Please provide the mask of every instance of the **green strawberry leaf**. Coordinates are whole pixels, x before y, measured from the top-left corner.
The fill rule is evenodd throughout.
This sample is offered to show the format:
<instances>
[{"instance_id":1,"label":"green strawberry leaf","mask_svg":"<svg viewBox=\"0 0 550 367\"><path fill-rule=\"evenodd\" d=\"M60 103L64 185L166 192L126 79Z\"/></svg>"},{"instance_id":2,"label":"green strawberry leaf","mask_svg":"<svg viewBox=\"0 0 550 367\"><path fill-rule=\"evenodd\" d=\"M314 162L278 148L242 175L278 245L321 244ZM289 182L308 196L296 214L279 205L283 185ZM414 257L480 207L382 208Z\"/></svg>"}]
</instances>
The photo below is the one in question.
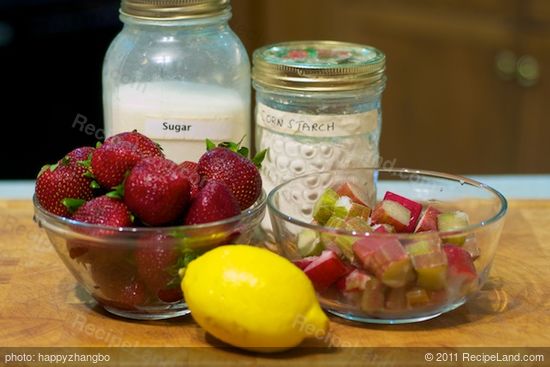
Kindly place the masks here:
<instances>
[{"instance_id":1,"label":"green strawberry leaf","mask_svg":"<svg viewBox=\"0 0 550 367\"><path fill-rule=\"evenodd\" d=\"M181 280L189 263L199 257L200 253L190 249L185 248L182 252L184 253L178 259L176 264L167 269L169 274L174 277L167 283L167 288L173 288L181 285Z\"/></svg>"},{"instance_id":2,"label":"green strawberry leaf","mask_svg":"<svg viewBox=\"0 0 550 367\"><path fill-rule=\"evenodd\" d=\"M261 168L261 164L265 158L266 154L267 156L268 149L264 149L258 153L252 158L252 162L256 165L257 168Z\"/></svg>"},{"instance_id":3,"label":"green strawberry leaf","mask_svg":"<svg viewBox=\"0 0 550 367\"><path fill-rule=\"evenodd\" d=\"M118 199L119 200L123 198L115 191L112 191L105 194L105 195L110 198L114 199Z\"/></svg>"},{"instance_id":4,"label":"green strawberry leaf","mask_svg":"<svg viewBox=\"0 0 550 367\"><path fill-rule=\"evenodd\" d=\"M66 198L62 200L62 204L66 207L71 214L75 212L81 206L87 201L82 199L68 198Z\"/></svg>"},{"instance_id":5,"label":"green strawberry leaf","mask_svg":"<svg viewBox=\"0 0 550 367\"><path fill-rule=\"evenodd\" d=\"M80 165L86 168L90 169L91 167L91 165L92 153L90 153L87 158L86 160L81 160L77 162Z\"/></svg>"},{"instance_id":6,"label":"green strawberry leaf","mask_svg":"<svg viewBox=\"0 0 550 367\"><path fill-rule=\"evenodd\" d=\"M214 150L212 149L216 148L216 144L212 141L210 139L206 139L206 147L207 151Z\"/></svg>"},{"instance_id":7,"label":"green strawberry leaf","mask_svg":"<svg viewBox=\"0 0 550 367\"><path fill-rule=\"evenodd\" d=\"M169 236L176 238L186 238L187 236L181 233L180 232L175 230L176 231L173 231L169 232Z\"/></svg>"},{"instance_id":8,"label":"green strawberry leaf","mask_svg":"<svg viewBox=\"0 0 550 367\"><path fill-rule=\"evenodd\" d=\"M237 150L237 153L246 158L250 157L249 156L249 149L246 147L242 147Z\"/></svg>"},{"instance_id":9,"label":"green strawberry leaf","mask_svg":"<svg viewBox=\"0 0 550 367\"><path fill-rule=\"evenodd\" d=\"M188 266L190 262L199 257L199 255L196 251L189 249L184 249L183 252L183 256L181 256L178 260L177 264L178 268L184 267Z\"/></svg>"},{"instance_id":10,"label":"green strawberry leaf","mask_svg":"<svg viewBox=\"0 0 550 367\"><path fill-rule=\"evenodd\" d=\"M45 165L43 166L42 166L37 176L37 178L41 176L43 173L49 169L50 169L50 165Z\"/></svg>"},{"instance_id":11,"label":"green strawberry leaf","mask_svg":"<svg viewBox=\"0 0 550 367\"><path fill-rule=\"evenodd\" d=\"M55 171L57 168L59 164L57 163L50 165L49 168L51 172Z\"/></svg>"},{"instance_id":12,"label":"green strawberry leaf","mask_svg":"<svg viewBox=\"0 0 550 367\"><path fill-rule=\"evenodd\" d=\"M100 189L101 187L97 181L93 180L90 183L90 187L93 189ZM86 177L90 177L85 175L89 172L87 172L87 173L83 175Z\"/></svg>"},{"instance_id":13,"label":"green strawberry leaf","mask_svg":"<svg viewBox=\"0 0 550 367\"><path fill-rule=\"evenodd\" d=\"M219 143L216 147L215 143L208 139L206 140L207 142L207 150L211 150L217 147L220 147L228 149L246 158L249 158L249 155L250 151L248 147L242 146L241 145L246 135L244 135L237 143L229 141Z\"/></svg>"},{"instance_id":14,"label":"green strawberry leaf","mask_svg":"<svg viewBox=\"0 0 550 367\"><path fill-rule=\"evenodd\" d=\"M70 157L68 156L64 156L60 162L60 163L62 166L66 166L70 164Z\"/></svg>"},{"instance_id":15,"label":"green strawberry leaf","mask_svg":"<svg viewBox=\"0 0 550 367\"><path fill-rule=\"evenodd\" d=\"M223 142L217 145L220 147L225 148L242 155L246 158L248 158L248 148L240 146L241 142L237 143L231 142Z\"/></svg>"},{"instance_id":16,"label":"green strawberry leaf","mask_svg":"<svg viewBox=\"0 0 550 367\"><path fill-rule=\"evenodd\" d=\"M102 145L102 144L99 140L96 144L96 149L101 147Z\"/></svg>"},{"instance_id":17,"label":"green strawberry leaf","mask_svg":"<svg viewBox=\"0 0 550 367\"><path fill-rule=\"evenodd\" d=\"M206 139L206 144L208 152L209 151L217 147L227 148L232 151L237 153L242 156L249 159L253 162L257 168L261 168L261 164L265 158L267 153L267 149L264 150L256 154L253 158L249 158L250 152L249 148L242 146L241 145L245 137L244 135L238 143L230 142L222 142L217 145L212 141L210 139Z\"/></svg>"},{"instance_id":18,"label":"green strawberry leaf","mask_svg":"<svg viewBox=\"0 0 550 367\"><path fill-rule=\"evenodd\" d=\"M98 189L100 188L99 184L95 181L95 177L91 169L91 165L92 153L90 153L87 158L88 159L84 160L77 161L77 164L85 168L87 172L83 173L83 177L85 177L93 180L90 185L93 189Z\"/></svg>"},{"instance_id":19,"label":"green strawberry leaf","mask_svg":"<svg viewBox=\"0 0 550 367\"><path fill-rule=\"evenodd\" d=\"M108 192L106 195L107 196L114 199L121 199L123 198L125 193L124 188L126 179L130 173L130 170L127 170L124 176L124 178L120 184L111 188L113 191Z\"/></svg>"},{"instance_id":20,"label":"green strawberry leaf","mask_svg":"<svg viewBox=\"0 0 550 367\"><path fill-rule=\"evenodd\" d=\"M115 199L119 199L119 200L123 199L124 195L124 185L123 183L121 184L116 186L112 188L114 190L107 193L106 196Z\"/></svg>"}]
</instances>

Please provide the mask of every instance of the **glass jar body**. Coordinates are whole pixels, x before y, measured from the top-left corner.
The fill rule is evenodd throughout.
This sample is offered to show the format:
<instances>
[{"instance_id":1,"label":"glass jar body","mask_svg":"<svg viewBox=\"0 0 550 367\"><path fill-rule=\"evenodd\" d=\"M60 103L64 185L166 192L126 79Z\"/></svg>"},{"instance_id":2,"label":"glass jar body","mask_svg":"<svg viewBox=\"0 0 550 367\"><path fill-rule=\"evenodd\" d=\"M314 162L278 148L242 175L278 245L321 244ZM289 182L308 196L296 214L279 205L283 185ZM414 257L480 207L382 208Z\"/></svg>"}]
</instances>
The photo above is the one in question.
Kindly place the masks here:
<instances>
[{"instance_id":1,"label":"glass jar body","mask_svg":"<svg viewBox=\"0 0 550 367\"><path fill-rule=\"evenodd\" d=\"M110 45L105 58L103 70L103 96L106 136L135 129L161 144L167 157L177 162L188 160L196 161L205 150L205 137L216 141L239 140L244 136L250 137L250 63L243 45L227 24L230 14L215 17L190 20L145 20L121 15L121 19L125 24L123 29Z\"/></svg>"},{"instance_id":2,"label":"glass jar body","mask_svg":"<svg viewBox=\"0 0 550 367\"><path fill-rule=\"evenodd\" d=\"M264 186L268 192L276 186L290 179L306 173L326 171L336 169L359 167L377 167L379 162L379 142L382 122L381 107L381 97L383 86L352 91L314 92L286 91L265 88L255 83L256 95L256 142L258 150L270 149L262 166L262 177Z\"/></svg>"}]
</instances>

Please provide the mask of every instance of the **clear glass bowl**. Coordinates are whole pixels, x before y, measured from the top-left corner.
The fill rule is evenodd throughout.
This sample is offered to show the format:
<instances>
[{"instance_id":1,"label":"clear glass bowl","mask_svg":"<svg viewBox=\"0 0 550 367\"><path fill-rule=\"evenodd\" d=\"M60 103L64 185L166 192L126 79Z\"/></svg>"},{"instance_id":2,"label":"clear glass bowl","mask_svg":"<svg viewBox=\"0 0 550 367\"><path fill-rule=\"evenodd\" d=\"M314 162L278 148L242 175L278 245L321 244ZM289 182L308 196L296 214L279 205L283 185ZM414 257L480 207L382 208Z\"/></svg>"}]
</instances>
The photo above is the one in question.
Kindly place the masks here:
<instances>
[{"instance_id":1,"label":"clear glass bowl","mask_svg":"<svg viewBox=\"0 0 550 367\"><path fill-rule=\"evenodd\" d=\"M297 243L299 234L305 230L317 232L322 251L327 245L326 238L335 243L351 243L368 237L367 241L397 239L405 249L408 244L422 241L433 242L440 246L457 238L465 239L464 247L472 254L477 275L472 283L460 283L460 288L448 269L443 274L445 285L439 291L426 291L428 298L416 299L413 291L418 291L418 274L414 272L414 278L403 288L393 288L385 284L376 293L381 299L376 307L365 301L366 297L362 292L344 292L334 284L316 293L324 309L333 314L349 320L371 323L390 324L415 322L429 319L459 307L481 288L487 279L497 247L507 209L507 202L503 195L491 187L467 178L444 173L403 169L356 168L308 174L288 181L276 187L268 196L267 204L279 253L294 262L303 258ZM314 224L312 216L313 206L323 191L329 187L335 187L344 182L350 182L360 187L367 193L370 208L382 199L387 190L421 203L432 205L442 211L459 210L468 213L470 226L459 231L447 232L391 233L360 232L327 227ZM402 301L404 291L408 298L411 290L411 303ZM348 261L350 257L341 255L350 266L355 260Z\"/></svg>"},{"instance_id":2,"label":"clear glass bowl","mask_svg":"<svg viewBox=\"0 0 550 367\"><path fill-rule=\"evenodd\" d=\"M57 216L45 211L34 196L34 220L44 230L60 258L76 279L92 297L108 311L116 315L133 319L151 320L171 318L188 314L189 311L180 290L178 271L187 261L217 246L231 243L248 244L255 240L255 231L265 214L266 194L263 190L261 196L254 205L237 216L220 221L204 224L188 226L158 227L129 227L119 228L88 224ZM145 265L151 265L149 269L161 266L167 272L149 271ZM163 259L158 261L163 265L155 265L155 259ZM160 290L158 284L163 284Z\"/></svg>"}]
</instances>

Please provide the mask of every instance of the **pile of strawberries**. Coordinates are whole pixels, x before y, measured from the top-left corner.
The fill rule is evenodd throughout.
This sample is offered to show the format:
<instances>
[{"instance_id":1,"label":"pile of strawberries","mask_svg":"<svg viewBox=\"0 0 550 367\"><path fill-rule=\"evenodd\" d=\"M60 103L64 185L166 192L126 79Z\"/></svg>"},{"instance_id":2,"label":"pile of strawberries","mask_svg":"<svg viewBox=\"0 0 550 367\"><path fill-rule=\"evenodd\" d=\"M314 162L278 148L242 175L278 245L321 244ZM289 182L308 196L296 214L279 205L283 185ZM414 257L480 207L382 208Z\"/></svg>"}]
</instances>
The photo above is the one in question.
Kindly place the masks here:
<instances>
[{"instance_id":1,"label":"pile of strawberries","mask_svg":"<svg viewBox=\"0 0 550 367\"><path fill-rule=\"evenodd\" d=\"M258 168L265 154L260 154L252 160L248 158L248 149L234 143L222 143L217 146L208 140L206 151L197 162L185 161L178 164L164 157L161 147L150 139L135 130L110 137L96 147L81 147L73 150L55 164L44 166L37 177L35 195L41 207L51 213L85 223L116 227L158 227L199 224L213 222L235 216L253 205L261 195L262 184ZM168 238L166 234L159 232L140 239L133 248L107 249L72 240L67 243L69 255L89 269L99 291L94 296L104 303L127 309L146 303L147 299L157 298L164 302L173 302L182 298L179 283L174 281L179 267L195 255L183 252L174 245L174 238ZM104 231L96 230L96 235L101 236Z\"/></svg>"},{"instance_id":2,"label":"pile of strawberries","mask_svg":"<svg viewBox=\"0 0 550 367\"><path fill-rule=\"evenodd\" d=\"M72 151L54 165L44 166L38 176L36 184L36 196L41 206L51 213L89 223L111 226L153 226L186 225L212 222L234 216L251 206L260 196L262 184L257 165L261 163L261 155L253 161L247 158L248 149L232 143L223 143L216 147L210 141L207 152L197 162L185 161L179 165L164 157L161 147L142 134L132 131L112 136L97 148L81 147Z\"/></svg>"}]
</instances>

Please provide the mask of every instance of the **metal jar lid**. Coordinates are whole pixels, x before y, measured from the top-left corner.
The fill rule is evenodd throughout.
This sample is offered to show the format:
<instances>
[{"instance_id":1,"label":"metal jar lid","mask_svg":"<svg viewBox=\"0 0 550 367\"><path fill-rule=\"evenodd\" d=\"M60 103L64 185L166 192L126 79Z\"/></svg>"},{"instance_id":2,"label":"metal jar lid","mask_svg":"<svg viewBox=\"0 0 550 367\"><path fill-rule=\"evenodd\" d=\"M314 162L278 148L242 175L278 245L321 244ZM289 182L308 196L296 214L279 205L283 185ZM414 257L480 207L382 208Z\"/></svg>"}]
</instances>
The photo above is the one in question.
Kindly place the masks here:
<instances>
[{"instance_id":1,"label":"metal jar lid","mask_svg":"<svg viewBox=\"0 0 550 367\"><path fill-rule=\"evenodd\" d=\"M128 16L145 19L193 19L214 16L222 14L230 9L230 0L122 0L121 4L120 13Z\"/></svg>"},{"instance_id":2,"label":"metal jar lid","mask_svg":"<svg viewBox=\"0 0 550 367\"><path fill-rule=\"evenodd\" d=\"M269 45L256 50L253 55L253 64L252 77L256 85L271 88L298 91L345 91L369 88L379 85L383 87L385 80L385 55L378 49L368 46L357 44L332 41L295 41Z\"/></svg>"}]
</instances>

